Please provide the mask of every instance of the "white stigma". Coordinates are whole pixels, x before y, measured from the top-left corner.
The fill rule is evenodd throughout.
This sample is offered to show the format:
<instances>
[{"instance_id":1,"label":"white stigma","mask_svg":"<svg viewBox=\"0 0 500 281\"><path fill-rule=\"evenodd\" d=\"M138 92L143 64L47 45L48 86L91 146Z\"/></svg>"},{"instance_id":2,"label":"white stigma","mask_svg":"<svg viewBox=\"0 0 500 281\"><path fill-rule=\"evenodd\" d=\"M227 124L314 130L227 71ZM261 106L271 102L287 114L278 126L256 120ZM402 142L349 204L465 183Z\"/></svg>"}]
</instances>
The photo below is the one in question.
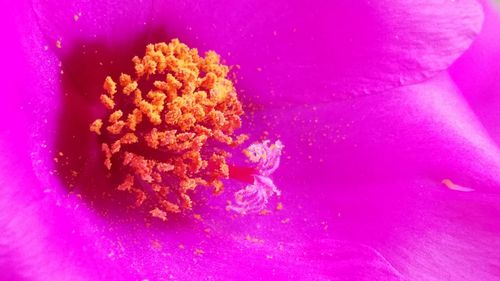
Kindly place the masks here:
<instances>
[{"instance_id":1,"label":"white stigma","mask_svg":"<svg viewBox=\"0 0 500 281\"><path fill-rule=\"evenodd\" d=\"M274 184L270 177L279 166L282 149L284 148L283 144L278 139L274 144L270 144L270 140L266 140L261 143L254 143L244 150L245 154L252 163L255 163L257 173L253 175L254 183L234 193L236 204L227 206L228 210L234 211L243 215L253 213L257 213L263 210L266 206L270 198L275 194L279 197L280 191Z\"/></svg>"}]
</instances>

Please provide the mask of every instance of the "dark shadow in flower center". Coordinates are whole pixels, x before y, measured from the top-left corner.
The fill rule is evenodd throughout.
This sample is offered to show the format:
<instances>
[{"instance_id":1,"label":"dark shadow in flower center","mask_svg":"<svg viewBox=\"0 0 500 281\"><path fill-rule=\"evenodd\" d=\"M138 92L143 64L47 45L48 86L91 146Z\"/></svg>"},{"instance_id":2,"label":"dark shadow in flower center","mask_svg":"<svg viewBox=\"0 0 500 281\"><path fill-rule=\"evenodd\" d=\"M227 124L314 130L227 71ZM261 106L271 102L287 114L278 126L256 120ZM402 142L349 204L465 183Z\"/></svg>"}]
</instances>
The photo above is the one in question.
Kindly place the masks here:
<instances>
[{"instance_id":1,"label":"dark shadow in flower center","mask_svg":"<svg viewBox=\"0 0 500 281\"><path fill-rule=\"evenodd\" d=\"M86 40L75 42L70 50L61 50L60 54L62 74L62 88L61 105L55 151L54 150L58 175L69 192L81 197L88 205L105 219L113 223L136 225L145 225L169 229L184 228L192 227L192 215L171 215L166 223L151 217L149 211L154 207L147 202L142 207L134 207L135 195L115 189L123 179L120 171L113 170L110 174L103 165L104 160L101 151L101 143L102 139L89 131L89 125L97 118L104 118L105 110L98 98L104 92L102 87L105 77L109 74L116 82L121 72L133 74L133 64L131 60L134 55L143 56L147 43L168 42L177 36L170 36L163 28L152 29L125 42L116 42L112 43L96 40L92 41ZM187 44L193 43L187 38Z\"/></svg>"}]
</instances>

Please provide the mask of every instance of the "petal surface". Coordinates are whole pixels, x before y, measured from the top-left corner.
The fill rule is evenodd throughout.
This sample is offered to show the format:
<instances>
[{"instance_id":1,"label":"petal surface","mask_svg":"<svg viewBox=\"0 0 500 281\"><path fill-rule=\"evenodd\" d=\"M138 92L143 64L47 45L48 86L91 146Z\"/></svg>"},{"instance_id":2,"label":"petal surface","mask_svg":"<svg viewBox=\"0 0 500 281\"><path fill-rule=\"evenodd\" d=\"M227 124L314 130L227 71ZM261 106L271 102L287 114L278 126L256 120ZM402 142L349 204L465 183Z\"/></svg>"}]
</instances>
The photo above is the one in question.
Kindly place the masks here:
<instances>
[{"instance_id":1,"label":"petal surface","mask_svg":"<svg viewBox=\"0 0 500 281\"><path fill-rule=\"evenodd\" d=\"M497 28L500 24L500 13L497 7L493 6L489 1L484 1L485 19L484 27L477 39L468 51L451 67L449 71L456 84L464 94L471 108L481 121L492 138L499 144L500 142L500 131L498 109L500 106L500 83L497 78L500 77L500 68L495 62L500 61L500 35Z\"/></svg>"},{"instance_id":2,"label":"petal surface","mask_svg":"<svg viewBox=\"0 0 500 281\"><path fill-rule=\"evenodd\" d=\"M231 195L230 184L225 195L198 209L204 215L201 223L190 217L182 217L166 225L144 220L144 214L126 208L126 199L100 200L95 187L107 189L106 179L99 171L100 156L94 141L88 134L87 125L98 112L95 108L95 96L104 74L117 72L120 68L110 67L111 61L126 61L139 44L110 40L84 44L75 39L88 37L69 30L60 51L45 51L43 47L57 37L58 30L50 25L50 13L58 13L57 7L34 2L34 14L25 14L16 42L20 48L17 81L30 81L9 88L15 95L2 104L1 167L0 225L2 233L1 269L20 280L114 280L197 279L229 279L243 276L251 281L265 275L284 280L291 276L304 280L332 279L383 280L454 280L480 276L484 281L494 278L499 255L490 250L497 247L498 189L498 150L447 76L440 76L425 84L398 89L385 94L301 108L286 102L299 100L307 92L309 101L320 100L334 88L306 87L318 81L315 71L327 68L321 64L307 73L290 71L290 78L284 79L286 66L281 66L283 76L270 76L271 81L285 81L275 93L264 98L266 110L259 109L261 104L254 93L271 91L264 72L274 66L269 57L282 51L281 43L255 51L263 56L236 55L230 59L251 67L262 67L262 74L242 71L240 75L251 82L242 82L243 96L256 106L255 117L247 120L245 129L257 136L266 129L283 141L288 150L280 167L275 173L275 182L283 191L284 210L266 216L232 217L223 210L225 199ZM168 20L174 34L191 34L185 30L188 12L203 18L192 22L193 35L184 35L192 45L218 49L219 42L231 42L226 29L212 37L205 17L206 7L185 3L169 10L159 4L155 10L167 11L179 17L152 18L161 26ZM266 41L262 26L249 19L246 42L235 37L234 45L220 44L221 51L245 50ZM439 183L445 177L480 191L469 195L452 193ZM310 45L302 42L311 24L298 24L296 44L303 47ZM456 12L477 12L474 1L461 1ZM429 69L429 73L445 68L458 52ZM376 20L383 3L373 9L374 29L386 24ZM342 76L335 88L355 83ZM305 65L318 61L315 55L305 56ZM374 92L393 87L389 84L374 86ZM240 18L229 22L243 27L244 12ZM122 9L129 19L134 7L128 6ZM312 21L314 13L307 12L304 20ZM408 7L402 2L393 1L394 7ZM302 76L304 83L287 83ZM71 192L70 184L80 188L81 192ZM137 43L147 36L138 31ZM288 14L291 18L296 8L293 3ZM299 55L291 66L301 64ZM396 26L389 16L387 26ZM101 11L93 6L89 4L89 11ZM293 58L295 53L285 53L287 59ZM450 48L457 46L443 38ZM311 49L314 55L325 49ZM250 19L256 9L248 9ZM63 11L58 19L71 14ZM408 84L425 78L409 79ZM350 44L361 50L365 46ZM97 36L113 34L104 31ZM90 24L89 31L99 26ZM472 33L462 30L467 38ZM346 60L346 74L350 68Z\"/></svg>"},{"instance_id":3,"label":"petal surface","mask_svg":"<svg viewBox=\"0 0 500 281\"><path fill-rule=\"evenodd\" d=\"M500 257L490 246L499 244L499 179L500 157L497 145L449 76L443 74L425 83L401 88L385 94L326 104L303 107L285 106L275 111L266 110L255 114L254 124L265 124L264 129L282 141L285 146L282 163L274 175L274 182L282 192L283 202L296 226L300 228L303 221L314 222L325 227L323 231L335 237L359 242L374 247L408 280L464 280L478 278L494 281L499 271ZM475 191L469 192L449 189L448 180ZM296 222L298 216L294 212L302 212L303 218Z\"/></svg>"},{"instance_id":4,"label":"petal surface","mask_svg":"<svg viewBox=\"0 0 500 281\"><path fill-rule=\"evenodd\" d=\"M422 81L445 69L460 55L465 51L481 28L483 18L481 6L475 1L359 1L355 2L319 1L306 2L300 1L239 1L235 3L187 1L181 3L167 1L155 3L154 23L167 26L169 30L183 32L182 39L203 49L212 48L228 56L228 62L241 65L241 82L254 98L268 103L278 99L298 102L309 101L323 101L382 92L389 89Z\"/></svg>"},{"instance_id":5,"label":"petal surface","mask_svg":"<svg viewBox=\"0 0 500 281\"><path fill-rule=\"evenodd\" d=\"M175 37L204 51L214 49L222 54L230 64L242 65L240 81L255 99L268 103L278 99L284 99L296 102L311 101L323 101L382 92L389 89L422 81L445 69L467 49L481 28L483 17L481 5L476 0L454 1L434 1L428 0L410 1L398 0L345 2L317 1L310 2L296 1L241 1L228 3L224 1L129 1L125 2L105 1L66 2L34 0L33 5L37 20L47 40L46 44L60 54L94 41L103 44L115 43L135 37L138 42L167 41ZM57 41L61 41L62 49L56 47Z\"/></svg>"}]
</instances>

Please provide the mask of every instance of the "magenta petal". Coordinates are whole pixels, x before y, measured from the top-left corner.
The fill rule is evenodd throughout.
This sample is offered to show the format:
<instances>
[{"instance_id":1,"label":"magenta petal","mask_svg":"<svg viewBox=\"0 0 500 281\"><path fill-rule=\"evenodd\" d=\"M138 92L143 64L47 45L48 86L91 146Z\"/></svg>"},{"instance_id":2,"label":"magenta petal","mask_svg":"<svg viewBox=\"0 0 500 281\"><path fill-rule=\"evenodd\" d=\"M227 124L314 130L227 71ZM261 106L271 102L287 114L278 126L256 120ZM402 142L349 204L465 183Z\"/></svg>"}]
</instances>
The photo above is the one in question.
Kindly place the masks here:
<instances>
[{"instance_id":1,"label":"magenta petal","mask_svg":"<svg viewBox=\"0 0 500 281\"><path fill-rule=\"evenodd\" d=\"M342 276L357 276L366 280L376 277L382 280L399 280L398 274L374 249L354 243L343 242L329 238L323 245L301 235L303 229L292 228L292 224L282 225L277 217L271 218L270 225L279 226L280 236L274 237L269 231L262 232L258 223L253 224L248 228L240 221L232 222L224 211L200 226L189 220L186 225L155 225L151 228L145 227L142 221L112 220L94 208L92 201L85 201L75 194L68 194L68 189L55 174L56 170L53 158L57 153L56 138L61 134L58 130L59 114L68 109L62 108L66 89L62 87L59 60L52 51L44 51L43 26L41 31L36 28L36 17L28 12L20 18L27 26L20 27L21 33L12 32L12 39L15 44L12 54L18 54L19 63L14 64L18 71L14 81L27 80L31 83L8 84L13 94L0 105L3 119L0 147L1 162L0 179L0 229L3 235L0 241L2 248L0 266L3 276L32 280L139 280L146 279L153 280L170 278L204 280L207 276L248 279L275 275L276 279L284 279L291 275L303 279L315 280L331 275L331 271L337 271ZM68 119L75 126L84 126L87 117L78 114L85 111L93 102L80 96L72 96L78 105ZM246 239L248 234L264 239L266 248ZM204 227L211 228L211 235L203 231ZM195 253L198 249L205 252L199 255ZM94 174L84 174L91 179ZM185 249L180 249L179 244L185 245ZM121 213L126 219L129 213ZM63 39L62 51L66 47ZM94 155L84 155L90 159Z\"/></svg>"},{"instance_id":2,"label":"magenta petal","mask_svg":"<svg viewBox=\"0 0 500 281\"><path fill-rule=\"evenodd\" d=\"M368 1L339 3L288 1L276 1L271 4L267 1L212 2L208 1L135 1L111 5L107 2L61 3L57 1L37 1L33 5L38 22L48 41L47 45L54 49L57 40L61 40L63 47L61 51L82 44L82 40L102 40L115 43L142 33L161 32L167 41L174 37L179 37L184 41L203 50L214 49L222 54L230 63L244 66L240 72L241 82L256 100L270 101L276 98L297 101L323 101L345 96L370 94L421 81L448 67L470 44L481 28L483 17L481 7L475 0L457 1L390 1L378 2Z\"/></svg>"},{"instance_id":3,"label":"magenta petal","mask_svg":"<svg viewBox=\"0 0 500 281\"><path fill-rule=\"evenodd\" d=\"M500 77L500 66L495 62L500 61L500 34L497 29L500 25L500 12L497 7L492 7L488 1L485 1L485 19L484 28L468 51L451 67L449 72L466 98L471 108L496 143L500 145L500 132L498 108L500 108L500 83L498 78Z\"/></svg>"},{"instance_id":4,"label":"magenta petal","mask_svg":"<svg viewBox=\"0 0 500 281\"><path fill-rule=\"evenodd\" d=\"M500 239L498 238L500 209L498 205L500 198L496 195L491 195L476 193L462 193L441 189L442 185L431 180L414 178L406 180L374 182L370 184L348 185L338 185L335 196L314 201L314 205L323 211L313 215L318 218L324 216L325 222L336 236L364 243L376 249L391 263L393 267L409 280L471 280L477 278L484 280L495 280L499 272L500 256L495 249L500 246Z\"/></svg>"},{"instance_id":5,"label":"magenta petal","mask_svg":"<svg viewBox=\"0 0 500 281\"><path fill-rule=\"evenodd\" d=\"M63 2L57 1L35 0L30 4L26 4L25 9L33 10L38 25L45 36L46 44L50 49L65 52L66 50L78 47L77 44L83 44L90 43L97 40L101 43L114 44L129 40L145 30L150 28L152 9L152 1L142 1L142 0L111 3L106 1L67 1ZM61 42L61 50L55 45L58 40Z\"/></svg>"},{"instance_id":6,"label":"magenta petal","mask_svg":"<svg viewBox=\"0 0 500 281\"><path fill-rule=\"evenodd\" d=\"M261 276L310 280L331 278L365 280L441 280L474 279L491 280L497 276L498 254L498 194L499 159L497 148L468 107L466 102L445 74L423 84L400 88L384 94L308 107L287 107L283 100L329 100L332 92L344 94L376 92L401 84L417 82L446 67L465 49L480 25L481 13L474 1L451 1L423 10L423 3L404 4L398 0L369 7L368 2L356 6L340 5L332 14L318 5L244 3L241 9L202 2L196 5L185 2L155 6L155 24L171 28L173 34L186 37L192 45L232 52L230 61L244 65L240 75L246 98L253 100L253 94L259 93L267 108L246 123L256 138L266 129L285 143L286 151L281 166L276 172L276 183L283 192L284 210L268 216L233 218L221 209L207 210L202 224L188 218L176 224L144 226L144 221L129 219L135 211L110 214L102 213L93 203L68 192L67 187L54 175L55 137L59 135L57 123L64 95L58 63L71 49L68 44L78 44L94 35L108 45L128 34L115 32L125 30L140 33L140 21L147 17L148 6L134 18L129 15L143 7L125 3L120 9L97 3L63 5L39 2L27 6L17 22L23 35L14 34L12 54L22 53L19 64L13 64L20 77L6 76L16 82L26 79L29 83L8 84L7 90L17 95L8 96L0 106L3 121L0 137L0 232L0 269L14 278L33 280L92 280L219 279L255 279ZM77 115L91 107L91 99L73 95L76 110L69 120L74 126L85 124L91 116ZM445 177L478 190L473 193L455 193L439 183ZM62 36L62 57L43 51L43 46L56 40ZM316 17L331 25L330 14L340 30L316 25ZM212 201L213 206L224 206L224 196ZM72 17L80 11L83 15L77 22ZM338 53L332 54L324 51L338 48ZM362 21L350 15L365 15ZM283 18L268 17L283 14Z\"/></svg>"},{"instance_id":7,"label":"magenta petal","mask_svg":"<svg viewBox=\"0 0 500 281\"><path fill-rule=\"evenodd\" d=\"M476 1L391 1L305 1L238 1L234 2L188 1L168 1L156 3L154 22L170 30L183 33L173 35L203 49L212 48L222 53L230 63L242 65L239 77L240 83L254 100L272 102L277 100L308 101L323 101L345 96L363 95L380 92L388 89L421 81L448 67L470 44L481 28L483 17L481 7Z\"/></svg>"},{"instance_id":8,"label":"magenta petal","mask_svg":"<svg viewBox=\"0 0 500 281\"><path fill-rule=\"evenodd\" d=\"M492 140L470 108L467 102L447 75L441 75L427 82L398 89L385 94L303 108L286 106L275 111L266 110L256 116L256 122L266 124L265 129L278 135L285 145L284 156L281 166L275 174L275 183L281 190L289 208L303 211L305 219L323 221L336 237L356 240L374 247L404 276L412 280L446 280L475 279L493 280L499 271L500 257L489 245L500 245L498 224L500 220L499 195L500 154L496 143ZM449 189L440 182L444 179L450 179L456 183L475 189L473 193L463 193Z\"/></svg>"},{"instance_id":9,"label":"magenta petal","mask_svg":"<svg viewBox=\"0 0 500 281\"><path fill-rule=\"evenodd\" d=\"M319 105L303 107L284 105L275 110L265 110L256 113L252 122L264 126L252 131L255 136L263 130L271 133L272 138L279 138L285 146L282 162L275 174L276 178L282 173L287 174L285 183L280 184L278 177L274 183L285 193L287 188L280 185L296 186L299 182L310 186L308 193L316 190L316 184L323 184L327 182L369 183L375 180L398 179L425 175L434 179L438 182L451 177L459 184L491 192L499 192L500 153L495 143L489 136L461 94L447 75L441 75L424 83L400 88L383 94Z\"/></svg>"}]
</instances>

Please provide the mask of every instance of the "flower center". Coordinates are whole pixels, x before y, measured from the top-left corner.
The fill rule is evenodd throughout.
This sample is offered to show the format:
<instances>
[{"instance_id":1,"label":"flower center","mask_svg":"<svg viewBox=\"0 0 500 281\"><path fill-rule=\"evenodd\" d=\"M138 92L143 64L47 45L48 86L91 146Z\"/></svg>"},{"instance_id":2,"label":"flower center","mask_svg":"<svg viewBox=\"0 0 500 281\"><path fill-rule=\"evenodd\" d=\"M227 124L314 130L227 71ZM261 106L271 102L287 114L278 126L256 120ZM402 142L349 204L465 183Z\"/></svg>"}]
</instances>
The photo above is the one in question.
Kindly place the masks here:
<instances>
[{"instance_id":1,"label":"flower center","mask_svg":"<svg viewBox=\"0 0 500 281\"><path fill-rule=\"evenodd\" d=\"M121 182L116 189L136 194L135 206L141 206L147 199L154 204L150 214L163 220L167 220L167 213L179 213L192 208L191 195L198 186L210 186L217 195L224 188L221 180L231 177L252 183L253 174L259 174L255 168L243 169L229 166L226 161L231 155L224 148L240 146L248 137L243 134L236 135L234 131L241 127L242 106L237 96L232 82L227 78L229 67L220 63L220 57L213 51L206 52L204 57L200 56L197 51L175 39L168 43L147 44L145 55L141 58L136 56L132 60L136 74L132 76L123 72L116 83L109 75L105 80L103 86L105 93L100 96L100 100L108 112L107 118L95 120L90 126L90 130L100 136L105 168L121 177Z\"/></svg>"}]
</instances>

